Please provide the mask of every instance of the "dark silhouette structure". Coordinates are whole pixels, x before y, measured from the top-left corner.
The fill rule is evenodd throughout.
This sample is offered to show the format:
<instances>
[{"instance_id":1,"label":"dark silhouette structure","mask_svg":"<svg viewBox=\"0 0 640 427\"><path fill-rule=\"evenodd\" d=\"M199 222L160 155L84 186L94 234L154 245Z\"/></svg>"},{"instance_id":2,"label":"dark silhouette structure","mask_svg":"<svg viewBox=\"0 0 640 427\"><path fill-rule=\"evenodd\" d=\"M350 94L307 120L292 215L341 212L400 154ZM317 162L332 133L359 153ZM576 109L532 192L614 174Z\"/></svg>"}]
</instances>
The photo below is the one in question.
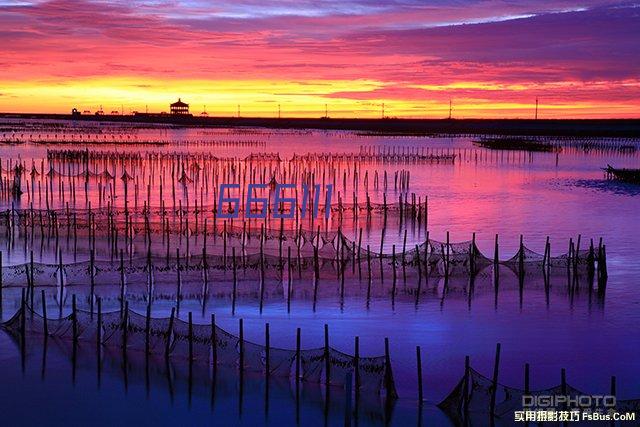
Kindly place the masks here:
<instances>
[{"instance_id":1,"label":"dark silhouette structure","mask_svg":"<svg viewBox=\"0 0 640 427\"><path fill-rule=\"evenodd\" d=\"M171 114L178 115L189 115L189 104L182 102L180 98L179 98L177 102L170 104L170 110Z\"/></svg>"}]
</instances>

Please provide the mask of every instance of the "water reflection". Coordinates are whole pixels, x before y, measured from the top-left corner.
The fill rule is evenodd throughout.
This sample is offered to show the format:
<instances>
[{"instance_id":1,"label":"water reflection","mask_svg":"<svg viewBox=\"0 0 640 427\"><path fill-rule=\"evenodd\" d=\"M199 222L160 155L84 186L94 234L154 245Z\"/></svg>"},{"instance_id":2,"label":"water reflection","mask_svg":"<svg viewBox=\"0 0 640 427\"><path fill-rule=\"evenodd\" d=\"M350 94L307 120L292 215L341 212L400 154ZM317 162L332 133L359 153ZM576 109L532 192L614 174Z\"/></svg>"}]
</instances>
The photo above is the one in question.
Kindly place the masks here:
<instances>
[{"instance_id":1,"label":"water reflection","mask_svg":"<svg viewBox=\"0 0 640 427\"><path fill-rule=\"evenodd\" d=\"M573 186L595 190L595 191L610 192L614 194L625 196L640 196L640 185L611 180L602 179L602 180L584 180L577 180L573 181L569 180L565 182L565 185Z\"/></svg>"},{"instance_id":2,"label":"water reflection","mask_svg":"<svg viewBox=\"0 0 640 427\"><path fill-rule=\"evenodd\" d=\"M31 390L19 388L4 396L5 420L21 423L27 421L52 425L51 413L61 409L65 410L65 424L73 424L92 417L91 425L113 425L113 420L119 418L128 424L143 419L158 425L209 423L208 420L225 420L226 424L243 425L331 425L343 424L347 416L354 425L404 425L408 422L416 423L419 415L418 407L394 403L370 394L348 396L342 388L323 386L302 381L297 382L271 376L267 381L264 376L250 371L239 375L236 369L219 366L210 366L184 360L166 360L161 357L153 357L140 352L102 347L99 354L93 345L50 338L29 338L22 349L16 339L1 333L0 340L4 345L2 371L11 379L16 363L21 359L23 381L31 381L35 388ZM447 417L431 404L426 406L431 419L439 425L448 425ZM39 411L23 412L26 402L38 402ZM96 402L87 409L82 403L91 401Z\"/></svg>"},{"instance_id":3,"label":"water reflection","mask_svg":"<svg viewBox=\"0 0 640 427\"><path fill-rule=\"evenodd\" d=\"M568 239L582 234L586 239L601 237L607 246L609 278L605 288L585 275L520 276L518 272L500 267L497 275L490 269L469 277L430 277L396 266L395 281L389 272L369 282L367 268L336 277L336 271L321 271L321 281L292 277L290 294L287 273L261 281L256 273L238 281L235 294L231 274L211 281L210 294L202 293L202 278L185 279L179 293L174 278L159 284L151 298L143 280L126 288L126 300L133 309L143 314L148 300L153 300L154 314L166 316L178 301L182 319L190 312L203 323L215 312L222 327L234 332L240 317L246 321L248 338L258 343L266 321L271 324L274 346L293 348L296 328L303 328L303 339L310 348L322 344L324 324L330 324L332 345L350 353L355 335L360 337L363 352L382 355L384 338L389 337L400 399L392 412L393 423L416 423L415 345L421 345L425 354L425 395L429 401L440 401L462 375L466 354L482 373L492 372L494 344L503 343L504 368L500 374L505 384L521 384L523 363L531 363L533 388L557 384L559 367L566 367L572 381L585 390L605 390L611 374L618 377L621 396L636 396L638 336L630 325L638 324L637 264L639 193L628 185L603 181L601 168L610 163L620 167L639 167L638 151L607 149L605 140L590 152L566 146L561 153L496 152L472 146L471 137L440 138L367 135L344 132L211 129L124 128L110 125L105 134L141 141L155 139L167 141L162 146L88 144L87 133L95 144L97 130L74 126L75 143L56 146L55 151L88 147L94 153L110 151L130 156L116 168L105 156L97 171L117 171L116 179L92 178L87 198L80 178L62 178L62 174L82 172L82 162L56 162L59 174L47 179L47 145L0 146L0 154L6 160L0 173L8 184L17 156L27 165L29 191L13 204L24 212L46 208L47 200L57 202L59 221L68 207L87 210L89 200L93 209L125 206L123 173L134 174L131 164L137 157L162 155L183 156L188 174L195 173L188 163L204 165L197 155L224 158L277 153L284 162L297 156L332 153L337 164L315 168L318 177L333 170L345 204L353 203L354 171L358 169L358 201L364 207L367 191L373 203L410 200L413 192L423 205L428 195L428 214L419 221L402 221L397 213L373 214L371 219L344 214L341 230L355 241L361 228L363 246L390 252L425 242L427 230L432 239L462 241L476 233L476 243L483 254L493 254L495 234L500 235L500 260L517 253L521 233L528 245L541 251L549 235L555 255L566 251ZM94 419L87 408L93 408L103 419L117 423L125 408L132 423L185 423L178 415L195 423L210 416L209 396L194 392L188 410L188 386L173 384L173 411L167 384L160 394L155 383L168 384L167 380L150 381L150 400L146 401L144 382L134 381L134 373L127 374L129 399L122 398L124 371L103 375L102 390L117 390L106 398L116 409L110 412L96 407L106 396L86 390L83 369L77 368L75 389L52 383L41 391L32 377L16 378L7 368L6 381L25 402L42 401L51 409L58 409L66 398L79 400L74 414L79 422ZM22 223L0 243L5 266L27 262L33 249L35 260L56 265L61 251L65 263L88 260L92 245L97 259L119 261L119 252L111 250L117 240L126 258L144 257L149 243L140 223L129 228L128 248L121 247L127 233L87 232L85 215L76 215L75 222L51 223L26 229ZM194 209L195 199L202 208L202 180L186 189L176 185L175 203L171 193L171 169L154 160L139 169L138 197L129 181L129 208L161 205ZM275 390L267 401L248 386L241 405L236 384L229 397L217 386L216 412L235 420L242 406L242 423L263 423L264 413L290 424L295 418L295 408ZM204 242L193 230L201 225L189 218L189 227L177 215L155 223L151 246L158 253L178 247L181 254L199 255ZM86 284L75 282L60 293L55 284L44 287L50 313L68 314L71 294L76 294L80 308L89 309L94 299ZM118 274L94 288L106 307L117 309L122 303ZM19 308L20 289L27 284L23 281L3 288L2 313L5 319ZM323 399L317 405L301 404L300 423L324 425ZM455 162L410 164L410 153L455 156ZM406 153L394 159L356 163L352 156L362 153ZM41 414L9 396L10 408L36 418ZM12 362L5 365L17 368L19 361L3 340L0 353ZM47 356L47 380L62 370ZM438 414L427 404L422 415L440 425ZM112 231L107 214L91 224ZM342 422L340 409L327 423ZM224 245L218 240L210 243L209 252ZM60 380L71 378L66 364ZM30 176L32 160L39 175ZM12 205L9 199L3 201L3 212ZM26 373L34 366L27 358ZM373 261L375 275L381 266ZM249 408L267 408L259 413ZM52 395L60 398L50 405ZM164 182L163 197L158 188Z\"/></svg>"}]
</instances>

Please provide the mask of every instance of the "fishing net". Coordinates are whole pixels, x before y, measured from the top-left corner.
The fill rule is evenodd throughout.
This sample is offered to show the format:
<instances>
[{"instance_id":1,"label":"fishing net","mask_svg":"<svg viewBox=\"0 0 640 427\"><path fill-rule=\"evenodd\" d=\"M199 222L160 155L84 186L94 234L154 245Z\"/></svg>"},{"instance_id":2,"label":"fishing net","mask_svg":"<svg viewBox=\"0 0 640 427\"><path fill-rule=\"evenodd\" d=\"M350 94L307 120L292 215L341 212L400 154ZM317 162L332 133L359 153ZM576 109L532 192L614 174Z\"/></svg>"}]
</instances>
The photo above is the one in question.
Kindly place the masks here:
<instances>
[{"instance_id":1,"label":"fishing net","mask_svg":"<svg viewBox=\"0 0 640 427\"><path fill-rule=\"evenodd\" d=\"M46 319L49 336L51 336L69 339L73 337L73 332L74 322L71 314L64 318L56 319ZM78 331L85 328L83 327L78 327L78 323L76 321L76 327Z\"/></svg>"},{"instance_id":2,"label":"fishing net","mask_svg":"<svg viewBox=\"0 0 640 427\"><path fill-rule=\"evenodd\" d=\"M229 366L237 366L239 359L239 354L237 346L239 339L235 336L216 326L215 329L215 339L216 343L215 348L215 357L218 364Z\"/></svg>"},{"instance_id":3,"label":"fishing net","mask_svg":"<svg viewBox=\"0 0 640 427\"><path fill-rule=\"evenodd\" d=\"M243 346L243 369L251 371L264 372L266 367L266 349L264 346L253 343L245 340L242 344ZM239 341L237 345L240 345Z\"/></svg>"},{"instance_id":4,"label":"fishing net","mask_svg":"<svg viewBox=\"0 0 640 427\"><path fill-rule=\"evenodd\" d=\"M269 363L270 369L269 371L270 375L284 377L288 377L292 375L292 367L294 363L296 355L295 350L291 350L278 348L270 348Z\"/></svg>"},{"instance_id":5,"label":"fishing net","mask_svg":"<svg viewBox=\"0 0 640 427\"><path fill-rule=\"evenodd\" d=\"M365 244L359 236L348 236L339 229L335 231L286 226L276 223L241 221L207 228L188 226L178 214L168 224L152 222L147 211L139 219L127 211L125 223L113 223L114 212L97 210L71 217L68 211L61 210L54 215L47 211L54 228L62 232L73 224L75 239L79 220L87 230L90 226L93 232L81 234L83 248L97 239L106 240L94 262L86 261L62 264L62 272L59 266L40 263L2 266L2 287L22 287L30 285L32 275L34 286L87 285L93 281L96 287L125 285L131 292L152 295L156 286L167 299L184 291L188 295L202 295L211 283L233 280L234 272L237 281L278 280L284 278L290 268L300 278L310 279L337 275L350 270L382 281L395 270L412 271L432 277L467 277L475 275L496 262L509 267L518 274L525 273L530 276L543 273L562 274L571 266L573 274L593 273L596 264L605 267L601 248L579 249L579 243L569 246L568 253L554 257L536 252L522 245L516 254L505 260L495 260L482 254L473 240L458 242L444 242L432 239L408 246L404 244L389 253L389 245ZM120 259L117 238L113 242L113 229L131 232L124 256ZM13 211L18 218L30 222L35 231L42 229L32 222L38 217L32 210ZM0 220L11 223L9 211ZM98 231L103 224L107 227L102 233ZM204 207L199 205L194 212L200 212ZM86 218L94 218L89 225ZM146 254L138 252L142 246Z\"/></svg>"},{"instance_id":6,"label":"fishing net","mask_svg":"<svg viewBox=\"0 0 640 427\"><path fill-rule=\"evenodd\" d=\"M59 267L56 265L37 263L27 263L19 265L5 266L2 267L2 287L24 287L29 286L32 277L35 286L58 286L60 282Z\"/></svg>"},{"instance_id":7,"label":"fishing net","mask_svg":"<svg viewBox=\"0 0 640 427\"><path fill-rule=\"evenodd\" d=\"M97 314L82 310L76 310L76 332L78 340L88 342L95 343L97 338L98 328L97 318ZM73 331L70 332L73 334Z\"/></svg>"},{"instance_id":8,"label":"fishing net","mask_svg":"<svg viewBox=\"0 0 640 427\"><path fill-rule=\"evenodd\" d=\"M89 285L91 282L91 278L92 274L91 265L89 262L78 262L80 263L70 264L64 265L63 268L65 272L66 285L74 286L75 285ZM40 281L37 279L38 286L42 286Z\"/></svg>"},{"instance_id":9,"label":"fishing net","mask_svg":"<svg viewBox=\"0 0 640 427\"><path fill-rule=\"evenodd\" d=\"M516 254L512 257L505 261L505 264L514 264L516 265L522 262L528 265L536 265L542 267L543 263L545 260L545 255L534 251L522 245Z\"/></svg>"},{"instance_id":10,"label":"fishing net","mask_svg":"<svg viewBox=\"0 0 640 427\"><path fill-rule=\"evenodd\" d=\"M144 350L147 342L147 317L129 310L127 318L127 348L131 348Z\"/></svg>"},{"instance_id":11,"label":"fishing net","mask_svg":"<svg viewBox=\"0 0 640 427\"><path fill-rule=\"evenodd\" d=\"M490 407L493 390L493 382L488 378L483 376L473 369L470 369L470 390L468 406L469 411L474 412L483 412ZM501 416L515 407L522 404L521 393L516 389L508 387L498 384L496 390L495 407L494 412L496 416Z\"/></svg>"},{"instance_id":12,"label":"fishing net","mask_svg":"<svg viewBox=\"0 0 640 427\"><path fill-rule=\"evenodd\" d=\"M464 408L462 407L466 388L465 389L466 382L464 377L462 377L448 395L439 403L437 405L443 412L449 416L456 425L464 425Z\"/></svg>"},{"instance_id":13,"label":"fishing net","mask_svg":"<svg viewBox=\"0 0 640 427\"><path fill-rule=\"evenodd\" d=\"M102 341L105 345L115 347L122 347L123 343L123 334L124 324L122 316L120 312L116 311L117 312L102 313L102 326L103 330L102 337Z\"/></svg>"},{"instance_id":14,"label":"fishing net","mask_svg":"<svg viewBox=\"0 0 640 427\"><path fill-rule=\"evenodd\" d=\"M324 366L324 356L325 352L323 347L315 349L301 350L300 355L301 377L305 381L316 383L320 383L322 378L322 374Z\"/></svg>"},{"instance_id":15,"label":"fishing net","mask_svg":"<svg viewBox=\"0 0 640 427\"><path fill-rule=\"evenodd\" d=\"M357 365L358 369L356 374L356 358L352 356L329 347L328 351L329 361L328 366L329 372L327 372L327 363L324 348L302 350L300 354L302 379L309 382L326 382L328 377L330 385L345 387L346 376L350 372L354 382L359 390L365 390L378 393L384 389L391 397L396 395L392 372L387 371L387 364L384 357L359 357Z\"/></svg>"},{"instance_id":16,"label":"fishing net","mask_svg":"<svg viewBox=\"0 0 640 427\"><path fill-rule=\"evenodd\" d=\"M192 324L190 329L189 323L175 318L172 331L173 335L173 340L171 348L171 355L176 357L189 358L190 354L193 359L209 362L211 348L211 325L206 325Z\"/></svg>"},{"instance_id":17,"label":"fishing net","mask_svg":"<svg viewBox=\"0 0 640 427\"><path fill-rule=\"evenodd\" d=\"M566 396L575 401L580 397L588 395L568 384L555 386L547 389L535 390L527 392L523 389L516 388L497 383L495 387L493 381L470 367L468 382L468 391L465 391L468 381L463 377L449 394L437 405L455 419L462 419L465 407L465 393L467 397L466 407L470 413L490 413L492 397L495 389L495 401L493 414L497 417L502 417L506 419L513 416L514 412L523 410L523 396ZM634 407L640 400L618 400L617 409L621 411ZM595 407L595 402L591 410L608 409ZM599 400L591 399L592 403Z\"/></svg>"},{"instance_id":18,"label":"fishing net","mask_svg":"<svg viewBox=\"0 0 640 427\"><path fill-rule=\"evenodd\" d=\"M378 392L385 386L384 382L386 369L386 365L384 356L378 357L358 357L358 375L359 387L361 390L365 390ZM389 386L391 389L392 385Z\"/></svg>"},{"instance_id":19,"label":"fishing net","mask_svg":"<svg viewBox=\"0 0 640 427\"><path fill-rule=\"evenodd\" d=\"M347 373L354 373L354 357L336 350L330 347L328 352L329 358L329 372L328 379L330 385L344 386Z\"/></svg>"},{"instance_id":20,"label":"fishing net","mask_svg":"<svg viewBox=\"0 0 640 427\"><path fill-rule=\"evenodd\" d=\"M169 328L170 324L170 319L166 318L150 318L149 325L149 353L160 353L166 351L168 341L169 341L171 333Z\"/></svg>"}]
</instances>

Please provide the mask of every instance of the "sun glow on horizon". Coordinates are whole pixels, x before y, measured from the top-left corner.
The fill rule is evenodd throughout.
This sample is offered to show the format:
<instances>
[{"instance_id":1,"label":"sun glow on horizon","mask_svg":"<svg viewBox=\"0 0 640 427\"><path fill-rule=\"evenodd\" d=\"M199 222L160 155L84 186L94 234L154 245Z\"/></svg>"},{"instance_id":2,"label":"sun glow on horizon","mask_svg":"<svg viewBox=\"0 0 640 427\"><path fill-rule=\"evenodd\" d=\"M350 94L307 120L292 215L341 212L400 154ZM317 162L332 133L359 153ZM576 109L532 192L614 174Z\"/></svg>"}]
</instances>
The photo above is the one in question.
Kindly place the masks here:
<instances>
[{"instance_id":1,"label":"sun glow on horizon","mask_svg":"<svg viewBox=\"0 0 640 427\"><path fill-rule=\"evenodd\" d=\"M424 98L410 97L399 99L393 94L393 85L387 85L383 82L365 79L353 81L342 80L290 81L248 80L244 81L172 80L142 79L119 77L107 77L58 82L0 82L3 90L0 100L0 113L68 113L74 108L96 112L101 108L106 113L113 111L129 114L137 111L155 113L168 112L170 103L179 98L190 104L190 112L196 116L206 110L208 116L237 116L238 106L243 117L276 117L279 111L282 117L323 117L327 108L330 118L374 118L387 117L410 118L445 118L449 112L449 94L461 91L456 97L452 97L454 118L531 118L535 108L535 99L528 95L527 99L511 99L511 94L533 90L527 86L482 82L456 82L444 85L413 85L412 88L424 91ZM635 103L578 100L568 103L542 101L539 106L539 116L547 118L596 117L622 117L633 118L638 116ZM504 101L495 93L504 93ZM576 83L566 83L567 88Z\"/></svg>"}]
</instances>

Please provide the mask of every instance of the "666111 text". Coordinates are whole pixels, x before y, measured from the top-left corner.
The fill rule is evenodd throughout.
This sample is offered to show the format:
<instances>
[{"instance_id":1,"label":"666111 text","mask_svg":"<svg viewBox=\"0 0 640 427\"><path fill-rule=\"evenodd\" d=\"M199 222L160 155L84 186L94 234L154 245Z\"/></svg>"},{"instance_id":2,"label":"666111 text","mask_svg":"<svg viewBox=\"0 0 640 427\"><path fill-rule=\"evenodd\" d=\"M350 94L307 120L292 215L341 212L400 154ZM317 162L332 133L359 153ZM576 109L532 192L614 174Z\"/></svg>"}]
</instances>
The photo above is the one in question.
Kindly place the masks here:
<instances>
[{"instance_id":1,"label":"666111 text","mask_svg":"<svg viewBox=\"0 0 640 427\"><path fill-rule=\"evenodd\" d=\"M273 212L271 217L287 219L294 218L299 208L300 218L305 218L309 210L313 219L317 219L322 203L324 206L324 217L328 220L331 210L331 201L333 193L333 184L322 185L318 184L310 186L305 184L301 185L301 195L295 184L289 184L279 183L274 185L268 184L248 184L244 192L239 184L226 184L220 184L216 212L218 217L234 219L240 217L240 212L244 210L246 219L263 219L267 217L269 211ZM268 208L271 203L271 209Z\"/></svg>"}]
</instances>

